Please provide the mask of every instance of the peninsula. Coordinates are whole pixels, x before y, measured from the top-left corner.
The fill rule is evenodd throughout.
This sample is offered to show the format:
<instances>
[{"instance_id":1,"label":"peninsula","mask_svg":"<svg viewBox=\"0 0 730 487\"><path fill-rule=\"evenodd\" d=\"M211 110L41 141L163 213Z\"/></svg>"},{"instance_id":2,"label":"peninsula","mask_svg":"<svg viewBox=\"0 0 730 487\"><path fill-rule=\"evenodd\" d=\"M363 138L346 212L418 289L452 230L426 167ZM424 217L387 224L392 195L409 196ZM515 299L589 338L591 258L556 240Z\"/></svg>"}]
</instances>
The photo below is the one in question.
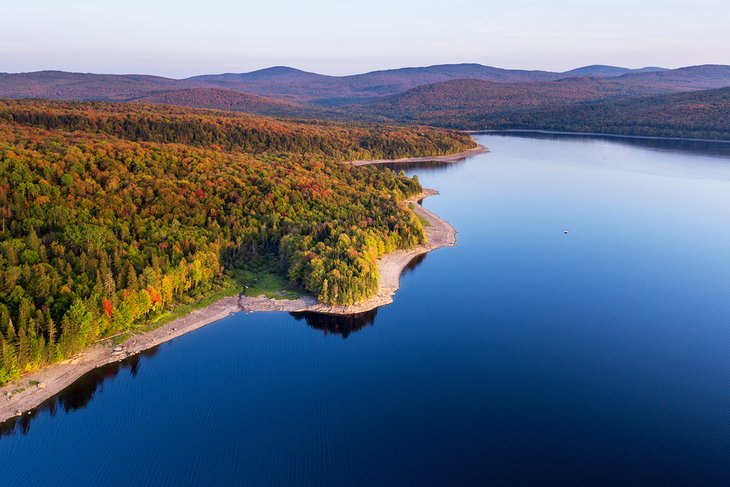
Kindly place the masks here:
<instances>
[{"instance_id":1,"label":"peninsula","mask_svg":"<svg viewBox=\"0 0 730 487\"><path fill-rule=\"evenodd\" d=\"M10 164L4 172L11 179L22 171L30 171L22 177L41 188L35 200L50 215L93 190L95 197L90 214L73 213L64 226L37 223L29 230L20 224L23 211L21 195L10 192L14 219L4 221L4 236L15 235L2 246L5 282L15 278L14 293L0 307L0 376L7 384L0 389L0 421L25 412L56 393L93 368L130 356L239 311L312 311L334 314L356 314L391 302L402 270L414 257L437 248L455 244L455 229L418 203L436 191L422 189L417 181L385 170L344 164L351 154L372 164L387 158L398 161L414 153L427 160L443 156L444 147L460 158L482 151L468 135L437 129L404 129L333 126L312 127L203 111L105 105L86 106L33 102L0 102L0 134L14 134L0 139L26 165ZM145 323L178 300L197 301L226 282L225 268L266 264L275 258L286 263L289 278L312 297L289 300L230 296L150 331ZM155 173L154 165L176 155L167 174ZM156 186L139 186L147 173L158 174ZM52 154L35 136L57 141ZM41 170L52 160L57 175ZM137 124L155 128L150 134L133 127ZM25 272L35 274L33 283L24 281ZM32 310L46 299L55 304ZM24 289L34 289L33 298L23 296ZM284 152L302 146L304 153ZM50 283L36 291L38 281ZM257 147L263 133L266 145ZM218 147L214 152L198 145ZM196 139L205 132L210 140ZM253 240L241 239L251 231ZM146 253L147 265L138 259Z\"/></svg>"}]
</instances>

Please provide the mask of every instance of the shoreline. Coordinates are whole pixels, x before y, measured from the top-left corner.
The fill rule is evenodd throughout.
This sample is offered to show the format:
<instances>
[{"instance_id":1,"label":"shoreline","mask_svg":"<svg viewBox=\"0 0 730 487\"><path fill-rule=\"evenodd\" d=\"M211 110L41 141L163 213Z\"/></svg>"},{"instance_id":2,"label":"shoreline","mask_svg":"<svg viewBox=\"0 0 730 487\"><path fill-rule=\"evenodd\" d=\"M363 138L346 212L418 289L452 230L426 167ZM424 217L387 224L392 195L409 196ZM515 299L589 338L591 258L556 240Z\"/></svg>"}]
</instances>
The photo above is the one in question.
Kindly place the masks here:
<instances>
[{"instance_id":1,"label":"shoreline","mask_svg":"<svg viewBox=\"0 0 730 487\"><path fill-rule=\"evenodd\" d=\"M488 152L487 147L477 143L477 147L455 154L439 156L405 157L407 158L393 159L363 160L351 161L348 163L354 166L360 166L376 164L412 163L431 162L440 162L455 163L463 160L469 157L481 154Z\"/></svg>"},{"instance_id":2,"label":"shoreline","mask_svg":"<svg viewBox=\"0 0 730 487\"><path fill-rule=\"evenodd\" d=\"M693 142L705 142L726 144L730 144L730 140L720 139L677 137L648 136L616 134L595 132L556 131L536 129L486 129L482 130L465 130L464 133L471 135L489 134L530 133L536 134L557 135L570 135L594 137L624 138L631 139L658 140L680 141Z\"/></svg>"},{"instance_id":3,"label":"shoreline","mask_svg":"<svg viewBox=\"0 0 730 487\"><path fill-rule=\"evenodd\" d=\"M405 268L415 257L442 247L455 246L456 242L456 230L447 222L425 208L419 203L428 197L439 194L435 189L424 189L422 193L404 200L404 204L414 203L413 211L417 216L427 219L431 225L424 228L428 242L409 249L397 250L384 255L378 259L379 285L378 293L364 301L351 305L327 305L317 302L314 298L309 296L291 300L279 300L266 297L262 295L255 297L242 296L240 302L242 310L246 312L273 312L277 311L294 312L311 312L334 315L351 315L365 312L393 302L393 296L400 286L400 275Z\"/></svg>"},{"instance_id":4,"label":"shoreline","mask_svg":"<svg viewBox=\"0 0 730 487\"><path fill-rule=\"evenodd\" d=\"M203 308L199 309L148 332L132 336L118 347L112 347L110 338L104 339L73 357L58 363L49 365L13 381L0 388L0 423L30 412L44 402L60 392L91 370L129 357L224 318L240 310L239 296L230 296L221 299ZM120 347L120 352L114 352Z\"/></svg>"},{"instance_id":5,"label":"shoreline","mask_svg":"<svg viewBox=\"0 0 730 487\"><path fill-rule=\"evenodd\" d=\"M358 304L347 306L330 306L319 303L312 297L305 297L294 300L274 300L261 295L256 297L236 296L226 297L148 332L132 336L119 346L113 347L109 338L103 340L77 355L60 363L49 365L0 387L0 423L28 413L69 386L89 371L110 363L122 360L126 358L222 319L236 312L296 312L307 311L327 314L346 315L361 313L393 302L393 294L399 289L401 272L415 257L442 247L454 246L456 242L456 230L447 222L425 208L420 204L423 199L439 193L435 189L426 189L420 194L405 200L403 204L414 203L414 212L419 216L428 220L431 225L425 228L427 243L405 250L398 250L387 254L378 259L379 281L379 290L376 295Z\"/></svg>"}]
</instances>

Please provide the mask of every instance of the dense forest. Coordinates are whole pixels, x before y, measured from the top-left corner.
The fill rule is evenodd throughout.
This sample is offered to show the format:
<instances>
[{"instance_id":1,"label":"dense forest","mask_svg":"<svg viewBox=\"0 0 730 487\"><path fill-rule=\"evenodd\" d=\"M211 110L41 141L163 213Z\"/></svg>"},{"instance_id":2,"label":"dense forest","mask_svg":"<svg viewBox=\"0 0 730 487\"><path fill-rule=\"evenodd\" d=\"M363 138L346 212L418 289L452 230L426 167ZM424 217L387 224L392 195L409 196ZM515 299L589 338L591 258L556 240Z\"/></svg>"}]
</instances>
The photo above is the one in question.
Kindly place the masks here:
<instances>
[{"instance_id":1,"label":"dense forest","mask_svg":"<svg viewBox=\"0 0 730 487\"><path fill-rule=\"evenodd\" d=\"M108 135L132 141L177 143L220 150L232 150L255 154L274 151L295 152L311 152L341 161L374 158L392 158L450 154L476 146L471 138L462 134L423 127L406 128L389 125L347 125L317 121L286 122L232 112L186 109L176 107L118 104L73 102L11 101L0 100L0 118L14 123L56 130L89 132Z\"/></svg>"},{"instance_id":2,"label":"dense forest","mask_svg":"<svg viewBox=\"0 0 730 487\"><path fill-rule=\"evenodd\" d=\"M609 102L602 102L512 113L506 113L476 118L471 122L471 126L486 129L534 129L583 132L593 132L625 135L694 138L730 140L730 88L657 96L634 98Z\"/></svg>"},{"instance_id":3,"label":"dense forest","mask_svg":"<svg viewBox=\"0 0 730 487\"><path fill-rule=\"evenodd\" d=\"M663 87L639 87L621 81L623 77L609 80L573 78L539 85L496 83L474 80L460 80L419 87L403 94L360 105L354 112L370 111L403 123L420 123L457 129L483 130L492 129L525 129L605 133L623 135L695 138L730 140L730 87L679 93L655 93Z\"/></svg>"},{"instance_id":4,"label":"dense forest","mask_svg":"<svg viewBox=\"0 0 730 487\"><path fill-rule=\"evenodd\" d=\"M420 192L419 182L388 170L342 164L345 160L449 153L472 147L474 142L464 135L436 129L281 122L247 116L190 109L120 105L26 101L0 103L0 384L46 363L63 360L100 339L137 328L181 300L199 299L224 285L231 270L274 262L277 271L327 304L350 304L372 295L378 287L376 258L383 253L424 242L424 231L418 218L401 203L404 197Z\"/></svg>"}]
</instances>

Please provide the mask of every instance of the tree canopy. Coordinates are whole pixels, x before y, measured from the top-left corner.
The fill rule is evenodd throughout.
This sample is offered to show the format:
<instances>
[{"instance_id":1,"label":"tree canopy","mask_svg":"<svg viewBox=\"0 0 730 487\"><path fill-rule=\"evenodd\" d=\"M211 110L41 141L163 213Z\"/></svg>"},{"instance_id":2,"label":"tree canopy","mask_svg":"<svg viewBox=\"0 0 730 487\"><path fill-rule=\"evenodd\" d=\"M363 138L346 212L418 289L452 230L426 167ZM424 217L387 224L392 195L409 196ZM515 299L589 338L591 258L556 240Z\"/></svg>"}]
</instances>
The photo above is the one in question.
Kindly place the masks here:
<instances>
[{"instance_id":1,"label":"tree canopy","mask_svg":"<svg viewBox=\"0 0 730 487\"><path fill-rule=\"evenodd\" d=\"M378 288L377 257L389 251L423 243L425 236L419 219L401 203L404 197L421 191L418 182L385 169L341 164L343 160L457 152L474 144L462 134L433 129L384 126L347 126L318 123L287 123L262 118L196 110L101 104L1 101L0 110L0 384L45 363L66 359L101 338L134 329L184 299L198 299L222 285L229 271L262 262L276 262L277 271L327 304L350 304L371 296Z\"/></svg>"}]
</instances>

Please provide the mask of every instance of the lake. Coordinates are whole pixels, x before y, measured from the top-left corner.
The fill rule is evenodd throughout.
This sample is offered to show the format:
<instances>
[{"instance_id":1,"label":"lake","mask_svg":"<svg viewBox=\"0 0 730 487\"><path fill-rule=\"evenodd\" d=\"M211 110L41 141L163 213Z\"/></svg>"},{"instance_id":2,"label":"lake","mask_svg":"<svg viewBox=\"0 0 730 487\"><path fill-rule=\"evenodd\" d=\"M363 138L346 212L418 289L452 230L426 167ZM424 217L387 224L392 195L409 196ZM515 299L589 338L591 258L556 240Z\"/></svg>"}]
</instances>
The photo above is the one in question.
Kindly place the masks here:
<instances>
[{"instance_id":1,"label":"lake","mask_svg":"<svg viewBox=\"0 0 730 487\"><path fill-rule=\"evenodd\" d=\"M469 485L730 485L730 144L526 134L477 136L492 152L452 165L409 165L406 171L442 193L424 204L457 227L457 246L438 250L413 263L403 277L393 304L364 315L346 318L285 314L236 314L125 361L96 370L27 417L2 425L0 484L9 485Z\"/></svg>"}]
</instances>

